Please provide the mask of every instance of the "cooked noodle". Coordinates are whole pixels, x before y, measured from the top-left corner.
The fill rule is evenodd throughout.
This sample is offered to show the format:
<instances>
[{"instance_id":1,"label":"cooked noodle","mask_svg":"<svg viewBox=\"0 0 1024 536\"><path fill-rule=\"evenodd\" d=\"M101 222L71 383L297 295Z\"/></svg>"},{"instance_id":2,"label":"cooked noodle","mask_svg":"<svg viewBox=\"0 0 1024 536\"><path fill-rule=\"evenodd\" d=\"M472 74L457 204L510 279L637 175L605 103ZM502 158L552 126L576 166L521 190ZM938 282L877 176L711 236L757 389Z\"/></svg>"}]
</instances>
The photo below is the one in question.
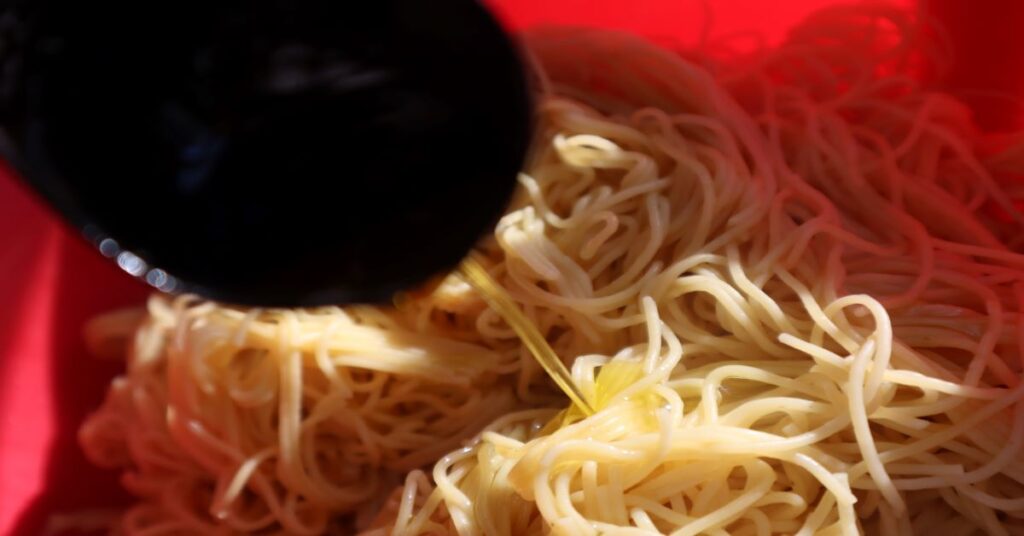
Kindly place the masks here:
<instances>
[{"instance_id":1,"label":"cooked noodle","mask_svg":"<svg viewBox=\"0 0 1024 536\"><path fill-rule=\"evenodd\" d=\"M537 30L526 36L543 88L536 148L514 204L480 248L481 258L566 362L597 414L586 417L565 403L512 331L458 275L398 308L243 311L187 298L154 297L130 345L128 373L114 381L104 405L82 428L82 444L96 463L125 469L124 485L140 499L120 520L124 534L344 533L387 534L736 534L1024 534L1024 256L1013 250L1022 232L1014 163L1023 152L989 143L957 100L928 90L912 73L929 64L912 19L897 10L845 7L814 15L776 49L716 62L712 53L682 57L627 35L586 30ZM128 331L123 320L97 323L88 336L99 346Z\"/></svg>"}]
</instances>

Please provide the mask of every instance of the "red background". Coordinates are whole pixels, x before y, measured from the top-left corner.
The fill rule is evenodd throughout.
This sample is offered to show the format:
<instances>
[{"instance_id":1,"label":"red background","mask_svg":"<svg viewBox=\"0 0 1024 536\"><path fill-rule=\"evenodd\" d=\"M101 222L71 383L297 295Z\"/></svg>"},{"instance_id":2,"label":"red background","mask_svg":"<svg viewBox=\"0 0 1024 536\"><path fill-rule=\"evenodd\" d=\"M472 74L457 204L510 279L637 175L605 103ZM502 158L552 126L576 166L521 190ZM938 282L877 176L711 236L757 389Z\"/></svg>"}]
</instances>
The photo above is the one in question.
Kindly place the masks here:
<instances>
[{"instance_id":1,"label":"red background","mask_svg":"<svg viewBox=\"0 0 1024 536\"><path fill-rule=\"evenodd\" d=\"M90 315L122 305L140 303L147 290L120 273L57 221L11 177L9 171L0 165L0 534L40 535L49 513L115 506L127 499L117 490L116 475L88 466L76 444L75 431L85 415L101 401L106 383L120 366L88 357L79 338L82 324ZM993 0L928 0L928 10L948 26L956 54L953 70L944 84L953 88L987 89L1024 97L1024 13L1024 2ZM513 30L539 23L573 24L617 28L684 43L696 40L705 22L705 10L697 0L492 0L491 5ZM713 32L717 35L756 29L772 42L783 36L787 28L811 10L836 2L827 0L708 0L714 7ZM1019 120L1018 111L990 99L978 103L979 118L988 125L1003 126Z\"/></svg>"}]
</instances>

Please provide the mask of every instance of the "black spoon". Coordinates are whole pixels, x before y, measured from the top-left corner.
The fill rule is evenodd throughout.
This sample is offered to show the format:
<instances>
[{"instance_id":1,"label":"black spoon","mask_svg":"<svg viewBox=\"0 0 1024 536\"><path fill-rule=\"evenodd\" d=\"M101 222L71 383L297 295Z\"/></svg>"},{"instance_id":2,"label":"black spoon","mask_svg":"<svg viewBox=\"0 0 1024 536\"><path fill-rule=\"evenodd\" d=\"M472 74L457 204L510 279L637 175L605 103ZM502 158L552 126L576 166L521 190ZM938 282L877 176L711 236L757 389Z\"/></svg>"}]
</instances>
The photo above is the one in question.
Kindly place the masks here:
<instances>
[{"instance_id":1,"label":"black spoon","mask_svg":"<svg viewBox=\"0 0 1024 536\"><path fill-rule=\"evenodd\" d=\"M27 182L126 271L167 292L191 292L229 303L264 306L306 306L384 301L456 264L503 211L528 145L530 104L524 72L512 44L486 10L473 0L240 0L153 2L134 0L7 0L0 15L0 150Z\"/></svg>"}]
</instances>

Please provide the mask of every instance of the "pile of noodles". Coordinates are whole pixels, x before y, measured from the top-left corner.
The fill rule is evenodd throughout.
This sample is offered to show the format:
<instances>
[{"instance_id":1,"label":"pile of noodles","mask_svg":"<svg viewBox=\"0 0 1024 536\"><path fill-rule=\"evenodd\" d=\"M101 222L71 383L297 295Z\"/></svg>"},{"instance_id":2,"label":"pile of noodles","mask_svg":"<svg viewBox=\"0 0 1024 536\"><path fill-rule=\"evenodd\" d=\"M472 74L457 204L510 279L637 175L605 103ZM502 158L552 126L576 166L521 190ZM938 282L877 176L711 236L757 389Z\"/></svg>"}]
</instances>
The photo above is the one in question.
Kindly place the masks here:
<instances>
[{"instance_id":1,"label":"pile of noodles","mask_svg":"<svg viewBox=\"0 0 1024 536\"><path fill-rule=\"evenodd\" d=\"M539 67L540 102L536 151L521 177L518 198L480 249L485 264L552 344L598 412L586 419L561 396L501 318L456 274L435 291L395 309L240 310L188 298L153 297L144 316L122 313L94 321L88 336L99 347L130 338L127 373L113 382L104 405L82 428L81 441L95 463L123 469L123 485L139 499L116 523L122 534L427 534L706 535L829 534L1024 534L1024 256L1015 252L1024 233L1015 202L1024 195L1021 147L981 134L959 101L929 90L912 75L936 64L922 50L916 22L898 10L861 8L824 10L807 20L778 48L742 55L709 49L682 57L632 36L585 30L541 30L524 37Z\"/></svg>"}]
</instances>

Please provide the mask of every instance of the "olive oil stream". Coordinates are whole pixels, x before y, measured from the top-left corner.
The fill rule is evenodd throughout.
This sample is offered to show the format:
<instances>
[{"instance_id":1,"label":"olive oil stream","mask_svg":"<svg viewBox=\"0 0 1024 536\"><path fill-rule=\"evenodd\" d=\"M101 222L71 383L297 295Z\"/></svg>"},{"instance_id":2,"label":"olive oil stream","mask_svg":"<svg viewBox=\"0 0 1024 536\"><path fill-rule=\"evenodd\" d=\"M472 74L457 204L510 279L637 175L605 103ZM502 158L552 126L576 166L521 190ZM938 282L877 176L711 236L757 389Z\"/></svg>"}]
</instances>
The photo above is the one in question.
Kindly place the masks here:
<instances>
[{"instance_id":1,"label":"olive oil stream","mask_svg":"<svg viewBox=\"0 0 1024 536\"><path fill-rule=\"evenodd\" d=\"M472 254L463 260L459 267L459 272L467 282L479 292L490 307L499 313L520 338L540 365L585 416L593 415L594 410L573 380L568 370L535 326L521 311L508 294L488 273Z\"/></svg>"}]
</instances>

